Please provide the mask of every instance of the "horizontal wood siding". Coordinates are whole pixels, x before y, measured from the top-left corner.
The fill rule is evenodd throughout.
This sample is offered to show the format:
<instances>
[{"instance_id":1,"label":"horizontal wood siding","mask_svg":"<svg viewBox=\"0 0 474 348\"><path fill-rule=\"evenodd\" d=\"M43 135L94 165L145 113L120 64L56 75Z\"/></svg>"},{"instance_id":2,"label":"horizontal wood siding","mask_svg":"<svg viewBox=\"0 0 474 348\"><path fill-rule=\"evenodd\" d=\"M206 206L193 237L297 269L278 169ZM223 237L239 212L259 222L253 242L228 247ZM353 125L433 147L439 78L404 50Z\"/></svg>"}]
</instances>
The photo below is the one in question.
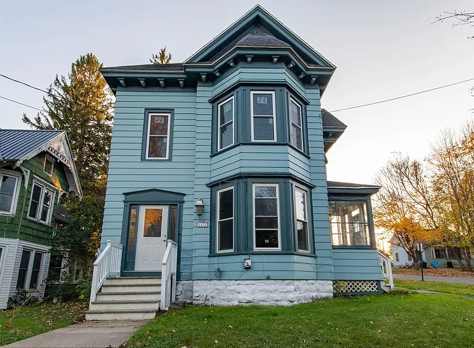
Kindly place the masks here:
<instances>
[{"instance_id":1,"label":"horizontal wood siding","mask_svg":"<svg viewBox=\"0 0 474 348\"><path fill-rule=\"evenodd\" d=\"M334 279L337 280L383 280L381 269L378 259L378 255L376 250L364 249L344 249L333 249Z\"/></svg>"},{"instance_id":2,"label":"horizontal wood siding","mask_svg":"<svg viewBox=\"0 0 474 348\"><path fill-rule=\"evenodd\" d=\"M0 266L0 310L7 308L7 303L10 296L12 284L12 280L14 272L16 262L18 241L15 239L4 238L0 238L0 248L3 248L3 257Z\"/></svg>"}]
</instances>

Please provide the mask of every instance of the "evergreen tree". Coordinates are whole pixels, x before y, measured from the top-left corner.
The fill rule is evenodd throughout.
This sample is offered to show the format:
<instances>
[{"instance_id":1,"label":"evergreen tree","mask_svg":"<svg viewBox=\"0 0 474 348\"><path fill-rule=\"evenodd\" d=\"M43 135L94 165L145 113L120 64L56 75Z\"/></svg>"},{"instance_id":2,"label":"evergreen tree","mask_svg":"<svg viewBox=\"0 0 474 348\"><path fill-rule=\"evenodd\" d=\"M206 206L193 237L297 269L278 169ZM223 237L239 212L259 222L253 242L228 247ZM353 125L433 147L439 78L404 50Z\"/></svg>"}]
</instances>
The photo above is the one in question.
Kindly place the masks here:
<instances>
[{"instance_id":1,"label":"evergreen tree","mask_svg":"<svg viewBox=\"0 0 474 348\"><path fill-rule=\"evenodd\" d=\"M156 64L168 64L170 63L172 59L172 55L171 53L167 54L166 49L166 47L165 47L160 50L158 55L154 54L152 54L152 58L150 60L151 63Z\"/></svg>"}]
</instances>

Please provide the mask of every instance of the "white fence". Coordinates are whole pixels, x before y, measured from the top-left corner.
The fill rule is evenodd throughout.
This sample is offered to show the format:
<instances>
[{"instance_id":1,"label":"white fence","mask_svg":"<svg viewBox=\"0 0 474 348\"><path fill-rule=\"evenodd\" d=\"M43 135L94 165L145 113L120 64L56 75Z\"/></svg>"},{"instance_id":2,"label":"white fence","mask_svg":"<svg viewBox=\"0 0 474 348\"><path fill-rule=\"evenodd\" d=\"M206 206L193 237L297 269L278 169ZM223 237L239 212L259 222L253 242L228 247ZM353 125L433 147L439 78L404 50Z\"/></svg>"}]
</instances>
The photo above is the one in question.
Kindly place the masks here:
<instances>
[{"instance_id":1,"label":"white fence","mask_svg":"<svg viewBox=\"0 0 474 348\"><path fill-rule=\"evenodd\" d=\"M391 262L390 258L379 252L378 253L380 266L381 266L384 279L384 281L383 285L390 290L394 288L392 270Z\"/></svg>"}]
</instances>

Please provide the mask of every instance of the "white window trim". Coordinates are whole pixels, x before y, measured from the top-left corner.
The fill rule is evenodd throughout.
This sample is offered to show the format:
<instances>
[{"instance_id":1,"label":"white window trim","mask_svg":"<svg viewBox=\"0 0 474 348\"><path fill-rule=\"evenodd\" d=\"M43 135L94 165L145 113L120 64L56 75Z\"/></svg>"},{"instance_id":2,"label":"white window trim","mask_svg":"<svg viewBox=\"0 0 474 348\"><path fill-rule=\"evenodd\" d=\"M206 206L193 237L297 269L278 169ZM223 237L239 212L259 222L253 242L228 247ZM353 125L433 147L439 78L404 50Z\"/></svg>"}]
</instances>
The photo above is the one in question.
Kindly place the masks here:
<instances>
[{"instance_id":1,"label":"white window trim","mask_svg":"<svg viewBox=\"0 0 474 348\"><path fill-rule=\"evenodd\" d=\"M231 97L218 104L217 109L218 107L218 114L217 112L218 121L218 125L217 129L218 133L218 151L219 151L234 145L235 141L235 121L234 123L235 117L235 103L234 96ZM224 147L220 147L221 145L221 127L222 127L229 124L232 123L233 128L232 135L232 143ZM220 123L221 109L221 105L222 105L230 101L231 99L232 101L232 121L228 121L227 123L222 124Z\"/></svg>"},{"instance_id":2,"label":"white window trim","mask_svg":"<svg viewBox=\"0 0 474 348\"><path fill-rule=\"evenodd\" d=\"M2 252L0 254L0 283L2 280L2 274L4 274L3 265L3 261L7 252L7 246L3 245L0 245L0 250L2 250Z\"/></svg>"},{"instance_id":3,"label":"white window trim","mask_svg":"<svg viewBox=\"0 0 474 348\"><path fill-rule=\"evenodd\" d=\"M217 191L217 215L216 213L217 218L216 231L217 229L216 244L216 252L219 253L224 253L233 252L235 248L235 231L234 227L235 223L235 195L234 186L230 186L232 187L225 188ZM227 249L219 250L219 243L220 239L219 238L220 234L219 227L219 222L229 220L232 219L233 222L232 227L232 232L233 248L231 249ZM233 214L232 218L221 219L220 218L220 193L231 190L234 191L233 192Z\"/></svg>"},{"instance_id":4,"label":"white window trim","mask_svg":"<svg viewBox=\"0 0 474 348\"><path fill-rule=\"evenodd\" d=\"M10 208L10 212L6 212L0 211L0 215L10 216L14 216L17 208L18 198L20 189L21 181L22 178L20 173L11 170L1 169L0 172L0 184L2 179L3 175L14 177L17 179L12 199L12 204Z\"/></svg>"},{"instance_id":5,"label":"white window trim","mask_svg":"<svg viewBox=\"0 0 474 348\"><path fill-rule=\"evenodd\" d=\"M276 108L275 91L265 91L253 90L255 91L250 91L250 101L251 123L251 138L252 142L277 142L277 138L276 117ZM273 118L273 127L274 139L272 140L258 140L254 139L254 117L259 117L259 116L268 118L271 117ZM273 114L271 115L258 115L254 116L253 103L253 95L255 94L272 94Z\"/></svg>"},{"instance_id":6,"label":"white window trim","mask_svg":"<svg viewBox=\"0 0 474 348\"><path fill-rule=\"evenodd\" d=\"M295 227L295 231L296 243L297 251L299 252L306 253L310 253L311 249L311 242L310 235L308 217L309 219L308 212L308 192L300 187L296 186L294 188L294 205ZM308 244L308 250L300 249L299 250L298 246L297 223L299 219L297 218L296 209L296 191L298 191L304 195L305 203L304 210L305 208L305 214L306 220L301 220L305 222L306 222L306 229Z\"/></svg>"},{"instance_id":7,"label":"white window trim","mask_svg":"<svg viewBox=\"0 0 474 348\"><path fill-rule=\"evenodd\" d=\"M254 183L252 186L252 194L253 216L253 249L256 251L266 250L269 251L281 251L281 227L280 216L279 191L279 183ZM255 220L256 222L255 205L256 207L255 200L255 188L259 186L271 186L276 187L277 212L278 234L278 248L261 248L256 247L256 227Z\"/></svg>"},{"instance_id":8,"label":"white window trim","mask_svg":"<svg viewBox=\"0 0 474 348\"><path fill-rule=\"evenodd\" d=\"M46 225L50 225L55 202L56 189L47 183L35 177L32 183L29 203L28 205L28 209L26 213L29 220ZM52 193L51 204L48 214L46 222L40 220L41 215L39 218L33 218L29 216L29 213L35 184L42 187L41 195L41 199L38 206L35 216L38 216L38 210L42 207L44 199L44 190L48 190Z\"/></svg>"},{"instance_id":9,"label":"white window trim","mask_svg":"<svg viewBox=\"0 0 474 348\"><path fill-rule=\"evenodd\" d=\"M146 139L146 148L145 159L150 160L168 160L169 158L170 145L171 123L171 117L172 117L171 113L149 113L148 116L148 121ZM168 123L166 139L167 139L166 157L149 157L150 132L150 126L152 118L152 117L156 117L154 116L167 116L168 118ZM164 137L162 136L154 136L157 137Z\"/></svg>"},{"instance_id":10,"label":"white window trim","mask_svg":"<svg viewBox=\"0 0 474 348\"><path fill-rule=\"evenodd\" d=\"M297 102L294 98L290 97L290 108L289 112L290 126L290 144L301 151L304 151L304 142L303 125L302 108L301 104ZM293 125L297 126L301 131L301 149L297 146L292 144L291 141L291 133ZM300 122L301 126L293 122L293 121L291 113L291 105L292 101L299 109Z\"/></svg>"},{"instance_id":11,"label":"white window trim","mask_svg":"<svg viewBox=\"0 0 474 348\"><path fill-rule=\"evenodd\" d=\"M23 289L30 292L35 292L39 291L40 288L43 281L43 271L45 259L45 253L39 250L36 250L28 248L23 248L22 252L24 251L28 251L30 252L30 256L27 271L25 277L24 285ZM37 287L35 288L30 288L31 276L32 276L34 260L36 253L38 253L42 254L41 257L40 267L39 269ZM21 262L21 256L20 258L20 264Z\"/></svg>"},{"instance_id":12,"label":"white window trim","mask_svg":"<svg viewBox=\"0 0 474 348\"><path fill-rule=\"evenodd\" d=\"M47 174L48 176L52 176L54 172L55 161L54 158L48 155L45 155L43 166L43 172ZM52 165L51 174L47 172L46 171L46 162L48 161L52 163Z\"/></svg>"}]
</instances>

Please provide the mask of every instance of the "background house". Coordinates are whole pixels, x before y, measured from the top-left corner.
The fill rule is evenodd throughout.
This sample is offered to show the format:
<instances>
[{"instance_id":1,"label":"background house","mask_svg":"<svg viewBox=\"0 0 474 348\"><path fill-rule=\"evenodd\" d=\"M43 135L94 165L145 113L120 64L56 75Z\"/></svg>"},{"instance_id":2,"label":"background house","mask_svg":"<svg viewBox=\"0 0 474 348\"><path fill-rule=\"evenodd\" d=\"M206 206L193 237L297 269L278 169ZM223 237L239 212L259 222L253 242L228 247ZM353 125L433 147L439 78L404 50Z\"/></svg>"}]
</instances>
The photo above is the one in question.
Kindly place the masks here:
<instances>
[{"instance_id":1,"label":"background house","mask_svg":"<svg viewBox=\"0 0 474 348\"><path fill-rule=\"evenodd\" d=\"M73 194L81 198L81 190L65 131L10 130L0 129L0 309L6 308L8 299L16 294L16 288L24 289L31 295L43 297L50 259L49 251L51 244L56 207L62 194Z\"/></svg>"}]
</instances>

